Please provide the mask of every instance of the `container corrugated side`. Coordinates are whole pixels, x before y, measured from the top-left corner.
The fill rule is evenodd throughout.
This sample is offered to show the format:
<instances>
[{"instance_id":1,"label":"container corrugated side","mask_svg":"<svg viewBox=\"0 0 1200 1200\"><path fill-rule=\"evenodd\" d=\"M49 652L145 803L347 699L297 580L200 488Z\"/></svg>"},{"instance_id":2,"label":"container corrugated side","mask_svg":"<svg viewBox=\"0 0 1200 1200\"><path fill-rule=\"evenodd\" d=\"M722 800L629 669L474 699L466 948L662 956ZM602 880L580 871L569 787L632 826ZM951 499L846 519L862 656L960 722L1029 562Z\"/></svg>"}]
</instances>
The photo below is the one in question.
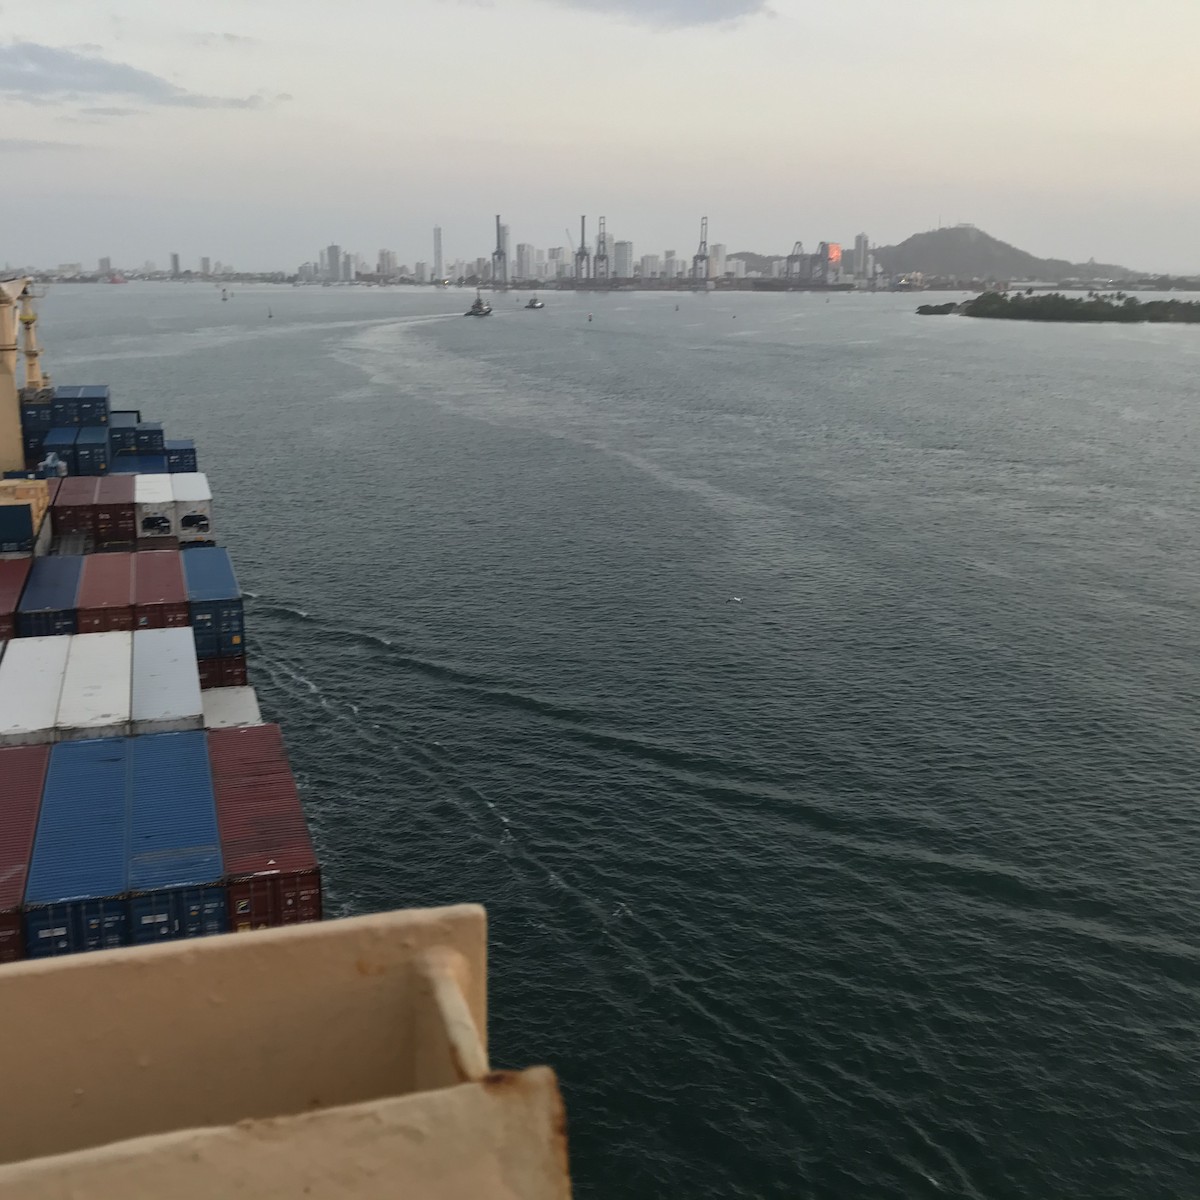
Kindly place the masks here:
<instances>
[{"instance_id":1,"label":"container corrugated side","mask_svg":"<svg viewBox=\"0 0 1200 1200\"><path fill-rule=\"evenodd\" d=\"M248 686L210 688L202 692L205 729L211 729L246 727L262 724L261 712L255 689Z\"/></svg>"},{"instance_id":2,"label":"container corrugated side","mask_svg":"<svg viewBox=\"0 0 1200 1200\"><path fill-rule=\"evenodd\" d=\"M135 628L134 606L135 594L134 554L126 552L87 555L83 568L77 610L77 629L80 634L127 630Z\"/></svg>"},{"instance_id":3,"label":"container corrugated side","mask_svg":"<svg viewBox=\"0 0 1200 1200\"><path fill-rule=\"evenodd\" d=\"M71 639L56 721L57 741L126 736L130 729L133 632L80 633Z\"/></svg>"},{"instance_id":4,"label":"container corrugated side","mask_svg":"<svg viewBox=\"0 0 1200 1200\"><path fill-rule=\"evenodd\" d=\"M247 658L243 655L214 658L197 658L202 689L242 687L248 684Z\"/></svg>"},{"instance_id":5,"label":"container corrugated side","mask_svg":"<svg viewBox=\"0 0 1200 1200\"><path fill-rule=\"evenodd\" d=\"M109 474L100 479L96 495L95 512L95 537L99 545L108 545L120 543L132 544L136 538L135 476Z\"/></svg>"},{"instance_id":6,"label":"container corrugated side","mask_svg":"<svg viewBox=\"0 0 1200 1200\"><path fill-rule=\"evenodd\" d=\"M72 637L68 636L16 638L8 643L0 663L0 746L46 744L56 740L55 727Z\"/></svg>"},{"instance_id":7,"label":"container corrugated side","mask_svg":"<svg viewBox=\"0 0 1200 1200\"><path fill-rule=\"evenodd\" d=\"M170 476L165 474L137 474L135 478L135 503L137 536L138 540L159 538L172 540L176 535L175 508Z\"/></svg>"},{"instance_id":8,"label":"container corrugated side","mask_svg":"<svg viewBox=\"0 0 1200 1200\"><path fill-rule=\"evenodd\" d=\"M213 730L207 735L217 813L228 884L230 928L235 932L322 919L320 872L278 724L269 724L241 729Z\"/></svg>"},{"instance_id":9,"label":"container corrugated side","mask_svg":"<svg viewBox=\"0 0 1200 1200\"><path fill-rule=\"evenodd\" d=\"M189 623L190 612L182 560L178 549L139 551L135 556L134 606L136 629L148 629L187 627Z\"/></svg>"},{"instance_id":10,"label":"container corrugated side","mask_svg":"<svg viewBox=\"0 0 1200 1200\"><path fill-rule=\"evenodd\" d=\"M205 734L193 731L132 738L129 875L130 942L136 944L217 934L227 930L227 899Z\"/></svg>"},{"instance_id":11,"label":"container corrugated side","mask_svg":"<svg viewBox=\"0 0 1200 1200\"><path fill-rule=\"evenodd\" d=\"M15 615L19 602L27 581L32 562L30 558L0 560L0 643L16 635Z\"/></svg>"},{"instance_id":12,"label":"container corrugated side","mask_svg":"<svg viewBox=\"0 0 1200 1200\"><path fill-rule=\"evenodd\" d=\"M203 711L194 644L189 629L137 630L133 637L133 657L131 731L134 735L199 730L203 724Z\"/></svg>"},{"instance_id":13,"label":"container corrugated side","mask_svg":"<svg viewBox=\"0 0 1200 1200\"><path fill-rule=\"evenodd\" d=\"M48 746L0 748L0 893L0 964L19 960L25 957L22 905L50 751Z\"/></svg>"},{"instance_id":14,"label":"container corrugated side","mask_svg":"<svg viewBox=\"0 0 1200 1200\"><path fill-rule=\"evenodd\" d=\"M73 533L94 534L96 521L96 496L100 481L92 476L72 476L63 480L51 506L51 519L54 534L60 536Z\"/></svg>"},{"instance_id":15,"label":"container corrugated side","mask_svg":"<svg viewBox=\"0 0 1200 1200\"><path fill-rule=\"evenodd\" d=\"M128 941L127 871L129 739L103 739L56 744L52 749L25 896L26 951L32 959L125 945Z\"/></svg>"},{"instance_id":16,"label":"container corrugated side","mask_svg":"<svg viewBox=\"0 0 1200 1200\"><path fill-rule=\"evenodd\" d=\"M245 638L243 604L240 590L228 551L221 547L195 547L182 554L189 603L190 619L195 635L198 656L202 658L220 657L245 654Z\"/></svg>"},{"instance_id":17,"label":"container corrugated side","mask_svg":"<svg viewBox=\"0 0 1200 1200\"><path fill-rule=\"evenodd\" d=\"M76 607L84 557L78 554L35 558L17 612L17 633L23 637L76 633Z\"/></svg>"}]
</instances>

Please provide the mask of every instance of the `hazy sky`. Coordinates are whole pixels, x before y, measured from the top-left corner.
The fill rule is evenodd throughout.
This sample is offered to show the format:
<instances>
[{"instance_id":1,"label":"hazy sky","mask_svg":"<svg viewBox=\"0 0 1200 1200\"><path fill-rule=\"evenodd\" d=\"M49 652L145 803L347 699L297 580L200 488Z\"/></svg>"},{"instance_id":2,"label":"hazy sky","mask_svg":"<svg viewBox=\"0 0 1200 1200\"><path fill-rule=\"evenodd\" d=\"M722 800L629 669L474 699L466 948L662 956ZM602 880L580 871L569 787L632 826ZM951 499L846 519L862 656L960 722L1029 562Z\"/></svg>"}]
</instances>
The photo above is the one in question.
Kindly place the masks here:
<instances>
[{"instance_id":1,"label":"hazy sky","mask_svg":"<svg viewBox=\"0 0 1200 1200\"><path fill-rule=\"evenodd\" d=\"M711 242L784 254L794 241L847 240L861 230L882 244L943 223L967 221L1037 254L1114 261L1145 269L1200 269L1200 0L338 0L0 0L0 262L165 262L173 249L193 266L202 253L247 269L293 267L332 240L372 258L380 247L395 248L404 262L431 258L430 226L443 224L447 259L489 252L493 214L502 212L516 241L557 246L585 211L643 252L694 251L700 214L709 215Z\"/></svg>"}]
</instances>

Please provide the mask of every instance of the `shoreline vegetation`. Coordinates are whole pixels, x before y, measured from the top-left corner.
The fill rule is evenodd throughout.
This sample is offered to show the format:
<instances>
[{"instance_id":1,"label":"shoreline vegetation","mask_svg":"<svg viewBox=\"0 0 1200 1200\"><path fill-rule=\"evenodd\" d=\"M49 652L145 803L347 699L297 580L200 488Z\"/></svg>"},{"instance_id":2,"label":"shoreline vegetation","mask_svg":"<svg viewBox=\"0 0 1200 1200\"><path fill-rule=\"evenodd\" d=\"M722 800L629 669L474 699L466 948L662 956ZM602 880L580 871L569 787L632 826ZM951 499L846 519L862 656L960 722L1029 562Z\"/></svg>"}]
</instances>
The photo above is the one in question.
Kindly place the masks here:
<instances>
[{"instance_id":1,"label":"shoreline vegetation","mask_svg":"<svg viewBox=\"0 0 1200 1200\"><path fill-rule=\"evenodd\" d=\"M969 317L1049 322L1192 323L1200 324L1200 301L1156 300L1144 302L1120 292L1109 295L1090 293L1085 297L1069 297L1060 293L1033 294L1019 293L1008 295L995 292L986 292L971 300L958 304L921 305L916 311L920 315L939 315L961 314Z\"/></svg>"}]
</instances>

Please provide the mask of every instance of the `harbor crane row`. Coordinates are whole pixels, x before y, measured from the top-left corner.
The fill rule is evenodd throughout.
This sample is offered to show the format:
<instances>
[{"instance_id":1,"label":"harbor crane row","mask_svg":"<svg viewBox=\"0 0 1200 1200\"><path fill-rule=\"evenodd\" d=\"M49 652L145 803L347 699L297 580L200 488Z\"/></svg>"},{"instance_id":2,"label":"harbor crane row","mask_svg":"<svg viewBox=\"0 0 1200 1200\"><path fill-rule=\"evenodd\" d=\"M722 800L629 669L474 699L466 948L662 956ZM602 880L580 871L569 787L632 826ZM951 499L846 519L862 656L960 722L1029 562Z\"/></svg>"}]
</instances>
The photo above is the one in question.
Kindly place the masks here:
<instances>
[{"instance_id":1,"label":"harbor crane row","mask_svg":"<svg viewBox=\"0 0 1200 1200\"><path fill-rule=\"evenodd\" d=\"M586 216L581 216L581 234L579 247L575 254L575 278L581 281L590 277L591 258L586 239Z\"/></svg>"},{"instance_id":2,"label":"harbor crane row","mask_svg":"<svg viewBox=\"0 0 1200 1200\"><path fill-rule=\"evenodd\" d=\"M693 279L697 281L707 281L709 277L708 216L702 217L700 239L697 253L693 256Z\"/></svg>"},{"instance_id":3,"label":"harbor crane row","mask_svg":"<svg viewBox=\"0 0 1200 1200\"><path fill-rule=\"evenodd\" d=\"M807 257L804 252L802 242L798 240L794 244L792 251L786 258L785 273L786 279L790 281L799 281L803 278L804 269L807 263Z\"/></svg>"},{"instance_id":4,"label":"harbor crane row","mask_svg":"<svg viewBox=\"0 0 1200 1200\"><path fill-rule=\"evenodd\" d=\"M608 280L610 273L608 235L606 229L606 218L602 215L599 219L599 228L596 251L593 263L593 277L598 280Z\"/></svg>"}]
</instances>

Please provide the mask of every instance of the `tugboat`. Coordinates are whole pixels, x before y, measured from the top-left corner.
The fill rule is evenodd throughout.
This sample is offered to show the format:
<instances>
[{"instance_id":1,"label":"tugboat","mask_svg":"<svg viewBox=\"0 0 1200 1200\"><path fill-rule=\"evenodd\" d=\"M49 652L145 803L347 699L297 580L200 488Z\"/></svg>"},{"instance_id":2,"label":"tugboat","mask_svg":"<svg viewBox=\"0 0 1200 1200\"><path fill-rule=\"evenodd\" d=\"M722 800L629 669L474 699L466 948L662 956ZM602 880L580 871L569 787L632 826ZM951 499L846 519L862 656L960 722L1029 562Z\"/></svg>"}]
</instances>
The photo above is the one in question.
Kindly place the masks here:
<instances>
[{"instance_id":1,"label":"tugboat","mask_svg":"<svg viewBox=\"0 0 1200 1200\"><path fill-rule=\"evenodd\" d=\"M545 306L543 302L536 297L532 297L524 307L527 309L543 309Z\"/></svg>"},{"instance_id":2,"label":"tugboat","mask_svg":"<svg viewBox=\"0 0 1200 1200\"><path fill-rule=\"evenodd\" d=\"M492 307L482 297L481 292L477 288L477 296L475 300L467 311L463 316L484 317L492 314Z\"/></svg>"}]
</instances>

